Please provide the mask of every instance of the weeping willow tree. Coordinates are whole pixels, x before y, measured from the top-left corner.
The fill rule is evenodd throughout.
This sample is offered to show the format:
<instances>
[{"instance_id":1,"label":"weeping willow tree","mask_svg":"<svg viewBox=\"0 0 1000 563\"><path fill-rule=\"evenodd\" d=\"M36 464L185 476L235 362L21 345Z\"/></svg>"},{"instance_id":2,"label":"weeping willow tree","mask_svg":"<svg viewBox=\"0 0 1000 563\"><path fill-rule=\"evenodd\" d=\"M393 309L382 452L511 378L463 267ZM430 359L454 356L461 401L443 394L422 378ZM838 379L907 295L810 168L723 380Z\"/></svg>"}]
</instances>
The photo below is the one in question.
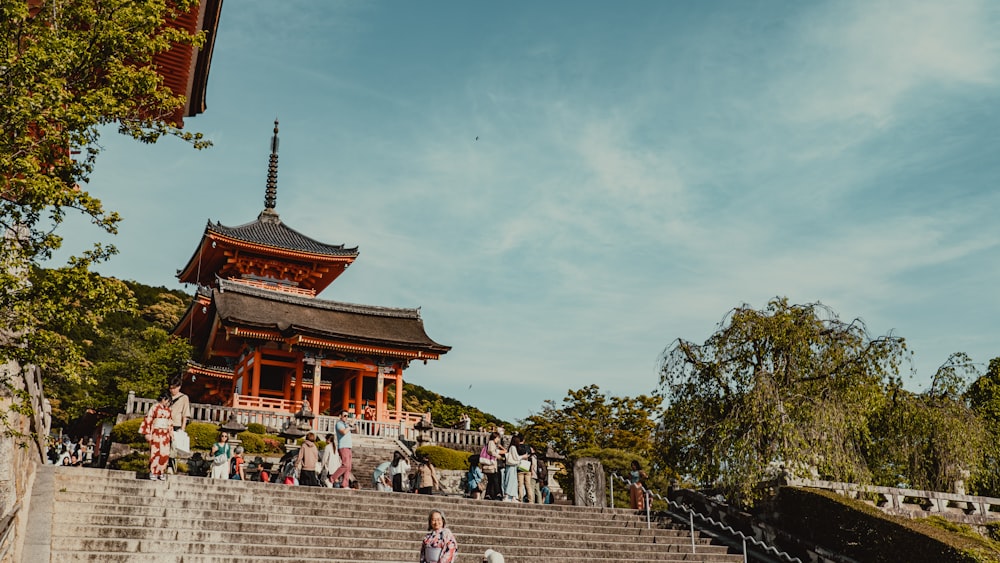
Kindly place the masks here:
<instances>
[{"instance_id":1,"label":"weeping willow tree","mask_svg":"<svg viewBox=\"0 0 1000 563\"><path fill-rule=\"evenodd\" d=\"M752 506L762 495L758 485L784 471L798 476L861 482L872 478L863 454L871 440L868 417L885 404L888 388L899 381L899 367L908 356L904 340L892 335L873 337L861 320L842 321L832 309L819 303L796 305L778 297L760 311L745 305L731 310L703 345L678 338L661 356L660 383L667 405L658 436L663 462L700 485L718 487L733 501Z\"/></svg>"}]
</instances>

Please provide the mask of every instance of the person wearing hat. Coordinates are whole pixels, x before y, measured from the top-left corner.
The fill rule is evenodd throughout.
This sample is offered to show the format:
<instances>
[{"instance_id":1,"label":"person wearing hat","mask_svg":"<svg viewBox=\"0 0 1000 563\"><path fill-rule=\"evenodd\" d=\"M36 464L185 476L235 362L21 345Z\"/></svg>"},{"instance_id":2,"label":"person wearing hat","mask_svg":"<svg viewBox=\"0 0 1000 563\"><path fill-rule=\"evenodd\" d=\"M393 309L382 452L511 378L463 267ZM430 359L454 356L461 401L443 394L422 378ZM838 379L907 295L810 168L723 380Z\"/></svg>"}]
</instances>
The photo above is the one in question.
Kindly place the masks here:
<instances>
[{"instance_id":1,"label":"person wearing hat","mask_svg":"<svg viewBox=\"0 0 1000 563\"><path fill-rule=\"evenodd\" d=\"M495 551L492 549L487 549L484 554L482 561L484 563L505 563L505 560L501 553Z\"/></svg>"},{"instance_id":2,"label":"person wearing hat","mask_svg":"<svg viewBox=\"0 0 1000 563\"><path fill-rule=\"evenodd\" d=\"M353 425L348 423L347 419L348 415L348 411L343 411L335 425L334 429L337 436L338 450L340 457L341 465L331 477L334 487L338 487L338 480L341 488L349 488L352 466L352 452L351 431Z\"/></svg>"},{"instance_id":3,"label":"person wearing hat","mask_svg":"<svg viewBox=\"0 0 1000 563\"><path fill-rule=\"evenodd\" d=\"M428 515L428 532L422 542L420 558L420 563L451 563L456 560L458 549L457 541L451 531L447 528L444 513L434 508Z\"/></svg>"}]
</instances>

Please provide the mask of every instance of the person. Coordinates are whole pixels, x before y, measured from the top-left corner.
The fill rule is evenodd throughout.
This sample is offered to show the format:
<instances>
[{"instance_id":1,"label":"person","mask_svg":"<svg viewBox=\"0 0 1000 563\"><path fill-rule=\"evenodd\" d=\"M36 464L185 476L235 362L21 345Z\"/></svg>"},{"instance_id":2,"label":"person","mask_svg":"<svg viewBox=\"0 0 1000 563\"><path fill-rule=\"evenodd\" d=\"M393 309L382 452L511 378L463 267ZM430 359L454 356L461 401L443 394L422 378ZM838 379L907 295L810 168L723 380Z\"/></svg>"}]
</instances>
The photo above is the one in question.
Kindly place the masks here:
<instances>
[{"instance_id":1,"label":"person","mask_svg":"<svg viewBox=\"0 0 1000 563\"><path fill-rule=\"evenodd\" d=\"M479 465L479 455L474 454L469 457L469 468L466 479L469 497L473 499L480 499L486 487L485 475Z\"/></svg>"},{"instance_id":2,"label":"person","mask_svg":"<svg viewBox=\"0 0 1000 563\"><path fill-rule=\"evenodd\" d=\"M149 478L153 480L166 480L165 472L169 459L172 436L171 425L171 414L168 406L170 398L169 392L165 391L159 395L157 403L147 413L140 426L139 431L150 445Z\"/></svg>"},{"instance_id":3,"label":"person","mask_svg":"<svg viewBox=\"0 0 1000 563\"><path fill-rule=\"evenodd\" d=\"M229 479L230 461L232 454L232 450L228 440L229 436L227 432L222 432L219 437L219 441L214 444L211 449L212 463L210 477L214 479Z\"/></svg>"},{"instance_id":4,"label":"person","mask_svg":"<svg viewBox=\"0 0 1000 563\"><path fill-rule=\"evenodd\" d=\"M392 492L391 480L388 474L389 472L391 461L385 461L376 466L373 472L373 484L378 492Z\"/></svg>"},{"instance_id":5,"label":"person","mask_svg":"<svg viewBox=\"0 0 1000 563\"><path fill-rule=\"evenodd\" d=\"M492 549L487 549L484 554L483 559L483 563L505 563L504 557L498 552Z\"/></svg>"},{"instance_id":6,"label":"person","mask_svg":"<svg viewBox=\"0 0 1000 563\"><path fill-rule=\"evenodd\" d=\"M487 479L486 499L495 500L502 500L501 479L499 464L500 458L505 454L505 450L500 446L500 436L497 431L491 432L487 442L480 452L480 466Z\"/></svg>"},{"instance_id":7,"label":"person","mask_svg":"<svg viewBox=\"0 0 1000 563\"><path fill-rule=\"evenodd\" d=\"M201 452L195 452L188 461L188 475L198 477L206 477L210 470L208 462L204 459Z\"/></svg>"},{"instance_id":8,"label":"person","mask_svg":"<svg viewBox=\"0 0 1000 563\"><path fill-rule=\"evenodd\" d=\"M188 396L181 392L181 378L176 378L169 383L168 390L170 397L169 407L171 414L172 431L175 433L185 433L190 405L190 401ZM183 437L171 445L185 449L190 448L190 442ZM177 451L175 450L169 462L172 471L176 474L176 459ZM183 452L182 456L187 455L188 452Z\"/></svg>"},{"instance_id":9,"label":"person","mask_svg":"<svg viewBox=\"0 0 1000 563\"><path fill-rule=\"evenodd\" d=\"M352 468L352 446L351 433L353 425L348 423L347 419L348 415L348 411L343 411L335 425L335 433L337 438L338 450L341 460L341 465L331 477L334 487L348 488L350 483L350 479Z\"/></svg>"},{"instance_id":10,"label":"person","mask_svg":"<svg viewBox=\"0 0 1000 563\"><path fill-rule=\"evenodd\" d=\"M305 486L320 486L317 476L316 468L319 458L319 452L315 442L316 437L314 432L309 432L305 437L296 457L296 468L299 473L299 484Z\"/></svg>"},{"instance_id":11,"label":"person","mask_svg":"<svg viewBox=\"0 0 1000 563\"><path fill-rule=\"evenodd\" d=\"M461 423L462 421L462 429L468 431L471 429L471 418L467 413L463 413Z\"/></svg>"},{"instance_id":12,"label":"person","mask_svg":"<svg viewBox=\"0 0 1000 563\"><path fill-rule=\"evenodd\" d=\"M231 464L231 475L230 479L235 480L246 480L245 465L243 455L245 449L241 446L237 446L234 450L234 455Z\"/></svg>"},{"instance_id":13,"label":"person","mask_svg":"<svg viewBox=\"0 0 1000 563\"><path fill-rule=\"evenodd\" d=\"M174 431L186 431L186 426L188 419L188 414L190 407L190 401L188 396L181 392L181 379L175 379L169 384L170 402L169 406L171 414L172 427Z\"/></svg>"},{"instance_id":14,"label":"person","mask_svg":"<svg viewBox=\"0 0 1000 563\"><path fill-rule=\"evenodd\" d=\"M645 510L645 495L644 482L647 476L642 470L638 461L633 460L631 463L631 471L629 477L630 484L629 489L630 509Z\"/></svg>"},{"instance_id":15,"label":"person","mask_svg":"<svg viewBox=\"0 0 1000 563\"><path fill-rule=\"evenodd\" d=\"M525 443L521 443L517 448L520 459L516 475L518 486L518 499L522 502L531 503L535 503L534 484L534 474L536 467L532 447Z\"/></svg>"},{"instance_id":16,"label":"person","mask_svg":"<svg viewBox=\"0 0 1000 563\"><path fill-rule=\"evenodd\" d=\"M326 487L333 487L332 483L330 479L331 475L337 471L342 464L340 456L337 450L337 444L335 435L333 433L325 435L326 445L323 450L321 458L322 469L320 471L320 485Z\"/></svg>"},{"instance_id":17,"label":"person","mask_svg":"<svg viewBox=\"0 0 1000 563\"><path fill-rule=\"evenodd\" d=\"M514 435L511 439L510 445L507 449L504 458L505 463L503 473L503 502L520 502L518 490L518 468L521 458L518 452L518 448L522 443L520 435Z\"/></svg>"},{"instance_id":18,"label":"person","mask_svg":"<svg viewBox=\"0 0 1000 563\"><path fill-rule=\"evenodd\" d=\"M436 470L428 458L424 457L418 458L419 464L416 472L417 476L416 493L424 495L432 495L434 488L440 488L440 484Z\"/></svg>"},{"instance_id":19,"label":"person","mask_svg":"<svg viewBox=\"0 0 1000 563\"><path fill-rule=\"evenodd\" d=\"M428 514L428 532L422 541L420 557L420 563L454 563L458 552L458 546L456 538L446 526L445 516L440 510L434 509Z\"/></svg>"},{"instance_id":20,"label":"person","mask_svg":"<svg viewBox=\"0 0 1000 563\"><path fill-rule=\"evenodd\" d=\"M394 451L392 460L389 467L389 474L391 479L392 489L395 492L404 492L404 483L408 483L408 478L407 474L410 470L410 466L400 451Z\"/></svg>"},{"instance_id":21,"label":"person","mask_svg":"<svg viewBox=\"0 0 1000 563\"><path fill-rule=\"evenodd\" d=\"M551 504L551 502L546 502L546 498L550 497L549 490L549 474L546 460L537 455L537 452L535 456L536 463L536 467L534 483L535 493L535 502L541 504Z\"/></svg>"}]
</instances>

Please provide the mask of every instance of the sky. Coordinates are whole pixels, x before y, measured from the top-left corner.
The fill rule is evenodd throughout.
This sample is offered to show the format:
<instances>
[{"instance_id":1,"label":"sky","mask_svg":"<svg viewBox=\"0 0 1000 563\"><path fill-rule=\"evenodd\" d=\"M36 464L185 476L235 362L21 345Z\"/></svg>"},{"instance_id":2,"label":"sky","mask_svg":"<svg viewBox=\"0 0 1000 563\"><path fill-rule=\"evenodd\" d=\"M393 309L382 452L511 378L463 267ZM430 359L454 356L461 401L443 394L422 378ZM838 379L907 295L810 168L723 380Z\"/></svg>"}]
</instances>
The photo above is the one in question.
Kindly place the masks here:
<instances>
[{"instance_id":1,"label":"sky","mask_svg":"<svg viewBox=\"0 0 1000 563\"><path fill-rule=\"evenodd\" d=\"M206 113L186 121L187 129L205 133L215 146L200 152L173 138L145 146L107 131L88 190L125 217L114 243L121 253L97 270L105 275L194 292L174 277L194 251L208 219L231 227L253 221L262 209L273 120L281 120L277 210L285 224L319 241L359 247L360 257L320 298L391 307L419 307L428 335L453 349L438 362L410 365L406 379L511 421L539 412L545 400L561 401L569 390L595 384L614 397L648 394L659 386L658 359L677 338L705 342L730 309L745 304L761 309L777 295L796 303L823 302L846 320L861 318L873 335L891 333L906 338L913 357L904 374L907 388L920 391L952 352L965 352L981 365L1000 355L1000 189L1000 3L992 1L669 2L263 1L240 0L223 6L209 80ZM67 224L65 253L78 253L101 237L96 228L76 219Z\"/></svg>"}]
</instances>

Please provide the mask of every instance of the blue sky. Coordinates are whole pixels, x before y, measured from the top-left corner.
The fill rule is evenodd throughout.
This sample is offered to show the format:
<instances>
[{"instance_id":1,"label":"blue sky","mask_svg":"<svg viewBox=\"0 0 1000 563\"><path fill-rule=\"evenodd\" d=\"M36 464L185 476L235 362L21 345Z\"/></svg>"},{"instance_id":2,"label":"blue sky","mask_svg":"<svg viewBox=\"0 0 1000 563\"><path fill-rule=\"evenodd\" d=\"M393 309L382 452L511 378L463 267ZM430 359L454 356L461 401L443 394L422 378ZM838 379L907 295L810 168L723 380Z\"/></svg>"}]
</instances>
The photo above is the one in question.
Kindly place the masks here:
<instances>
[{"instance_id":1,"label":"blue sky","mask_svg":"<svg viewBox=\"0 0 1000 563\"><path fill-rule=\"evenodd\" d=\"M845 319L862 318L875 335L891 331L908 339L915 372L907 387L919 390L951 352L964 351L979 363L1000 355L1000 221L1000 33L1000 2L676 2L270 2L242 0L225 4L211 69L207 112L186 124L213 139L215 147L198 153L173 139L146 147L108 133L89 190L124 215L116 258L98 269L106 275L179 288L174 273L192 253L208 219L232 226L254 220L263 206L269 139L275 116L281 121L277 210L286 224L320 241L360 247L360 258L321 298L377 305L420 308L430 337L455 348L440 361L409 368L407 379L508 419L519 419L592 382L613 396L647 393L657 386L659 354L677 337L704 342L728 310L744 303L760 308L773 296L830 305ZM78 252L99 233L78 221L67 229L67 251Z\"/></svg>"}]
</instances>

